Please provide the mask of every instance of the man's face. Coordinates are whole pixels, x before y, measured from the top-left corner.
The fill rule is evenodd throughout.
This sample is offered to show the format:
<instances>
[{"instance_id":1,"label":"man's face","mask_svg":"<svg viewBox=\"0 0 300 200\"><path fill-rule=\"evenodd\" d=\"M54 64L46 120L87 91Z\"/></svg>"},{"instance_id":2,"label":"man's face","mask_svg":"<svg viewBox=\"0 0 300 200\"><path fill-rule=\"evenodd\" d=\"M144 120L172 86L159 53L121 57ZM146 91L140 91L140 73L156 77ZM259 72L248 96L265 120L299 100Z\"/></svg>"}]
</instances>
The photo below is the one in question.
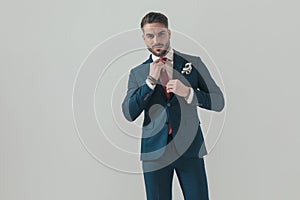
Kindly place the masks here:
<instances>
[{"instance_id":1,"label":"man's face","mask_svg":"<svg viewBox=\"0 0 300 200\"><path fill-rule=\"evenodd\" d=\"M170 45L170 38L171 34L170 30L166 28L164 24L158 23L148 23L143 26L143 34L142 36L145 43L149 51L153 53L155 56L162 57L166 55L169 49Z\"/></svg>"}]
</instances>

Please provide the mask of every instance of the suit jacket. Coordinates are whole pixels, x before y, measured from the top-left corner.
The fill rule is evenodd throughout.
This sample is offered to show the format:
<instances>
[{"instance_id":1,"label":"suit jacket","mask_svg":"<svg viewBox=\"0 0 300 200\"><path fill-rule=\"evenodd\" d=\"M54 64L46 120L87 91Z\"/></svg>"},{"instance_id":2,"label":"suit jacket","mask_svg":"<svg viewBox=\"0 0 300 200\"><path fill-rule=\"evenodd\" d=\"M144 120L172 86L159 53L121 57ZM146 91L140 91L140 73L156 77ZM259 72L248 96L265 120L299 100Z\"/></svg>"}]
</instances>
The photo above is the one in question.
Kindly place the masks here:
<instances>
[{"instance_id":1,"label":"suit jacket","mask_svg":"<svg viewBox=\"0 0 300 200\"><path fill-rule=\"evenodd\" d=\"M199 57L184 54L174 50L173 71L173 79L178 79L186 85L193 88L194 92L194 96L191 104L188 104L184 98L173 94L167 100L162 86L158 83L153 91L145 82L149 72L149 68L152 61L151 57L143 63L135 68L131 69L128 82L128 88L126 96L122 104L122 110L125 118L130 121L134 121L144 111L144 118L142 130L141 149L141 160L154 160L159 158L164 152L167 144L168 132L168 122L170 122L172 129L173 140L175 144L176 149L180 155L187 157L201 157L207 154L197 112L197 106L206 109L216 111L221 111L224 106L224 100L223 95L220 89L212 78L208 70ZM181 74L182 69L186 63L192 63L192 70L190 74Z\"/></svg>"}]
</instances>

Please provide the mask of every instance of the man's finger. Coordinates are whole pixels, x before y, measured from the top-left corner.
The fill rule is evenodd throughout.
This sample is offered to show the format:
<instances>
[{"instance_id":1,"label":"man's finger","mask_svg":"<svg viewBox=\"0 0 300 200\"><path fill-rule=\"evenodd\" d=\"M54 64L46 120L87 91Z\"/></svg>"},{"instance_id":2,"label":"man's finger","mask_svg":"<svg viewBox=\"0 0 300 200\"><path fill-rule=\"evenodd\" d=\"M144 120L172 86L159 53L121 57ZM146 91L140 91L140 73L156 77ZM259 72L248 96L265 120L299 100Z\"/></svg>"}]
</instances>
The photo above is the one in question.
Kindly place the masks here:
<instances>
[{"instance_id":1,"label":"man's finger","mask_svg":"<svg viewBox=\"0 0 300 200\"><path fill-rule=\"evenodd\" d=\"M168 86L174 85L177 83L173 80L169 80L167 84L167 86L170 85Z\"/></svg>"}]
</instances>

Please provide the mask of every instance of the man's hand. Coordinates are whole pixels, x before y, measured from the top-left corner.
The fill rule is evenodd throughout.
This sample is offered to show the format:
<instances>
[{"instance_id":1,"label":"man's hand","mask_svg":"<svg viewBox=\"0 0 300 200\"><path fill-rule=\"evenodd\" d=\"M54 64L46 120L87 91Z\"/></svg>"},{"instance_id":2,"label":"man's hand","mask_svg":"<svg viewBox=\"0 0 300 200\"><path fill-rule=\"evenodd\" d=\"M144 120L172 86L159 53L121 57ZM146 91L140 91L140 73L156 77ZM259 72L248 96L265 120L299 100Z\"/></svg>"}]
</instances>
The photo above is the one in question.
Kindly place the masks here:
<instances>
[{"instance_id":1,"label":"man's hand","mask_svg":"<svg viewBox=\"0 0 300 200\"><path fill-rule=\"evenodd\" d=\"M155 61L150 64L149 76L150 76L157 80L160 78L160 74L161 70L165 67L165 63L159 59Z\"/></svg>"},{"instance_id":2,"label":"man's hand","mask_svg":"<svg viewBox=\"0 0 300 200\"><path fill-rule=\"evenodd\" d=\"M189 95L190 89L189 87L185 86L182 82L177 79L173 79L175 80L171 80L167 83L166 88L168 93L172 92L177 95L183 97L187 97Z\"/></svg>"}]
</instances>

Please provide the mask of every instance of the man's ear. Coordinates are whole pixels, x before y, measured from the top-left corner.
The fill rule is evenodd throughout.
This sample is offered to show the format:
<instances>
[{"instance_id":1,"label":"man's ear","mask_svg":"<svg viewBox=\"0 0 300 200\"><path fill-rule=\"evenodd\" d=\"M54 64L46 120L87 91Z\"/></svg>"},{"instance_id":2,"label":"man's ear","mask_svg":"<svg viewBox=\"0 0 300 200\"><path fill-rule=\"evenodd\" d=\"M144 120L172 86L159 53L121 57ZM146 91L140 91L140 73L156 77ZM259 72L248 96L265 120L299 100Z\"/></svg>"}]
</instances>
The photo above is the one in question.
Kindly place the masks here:
<instances>
[{"instance_id":1,"label":"man's ear","mask_svg":"<svg viewBox=\"0 0 300 200\"><path fill-rule=\"evenodd\" d=\"M171 38L171 31L172 30L168 29L169 38Z\"/></svg>"},{"instance_id":2,"label":"man's ear","mask_svg":"<svg viewBox=\"0 0 300 200\"><path fill-rule=\"evenodd\" d=\"M145 40L145 34L143 28L142 29L142 39Z\"/></svg>"}]
</instances>

